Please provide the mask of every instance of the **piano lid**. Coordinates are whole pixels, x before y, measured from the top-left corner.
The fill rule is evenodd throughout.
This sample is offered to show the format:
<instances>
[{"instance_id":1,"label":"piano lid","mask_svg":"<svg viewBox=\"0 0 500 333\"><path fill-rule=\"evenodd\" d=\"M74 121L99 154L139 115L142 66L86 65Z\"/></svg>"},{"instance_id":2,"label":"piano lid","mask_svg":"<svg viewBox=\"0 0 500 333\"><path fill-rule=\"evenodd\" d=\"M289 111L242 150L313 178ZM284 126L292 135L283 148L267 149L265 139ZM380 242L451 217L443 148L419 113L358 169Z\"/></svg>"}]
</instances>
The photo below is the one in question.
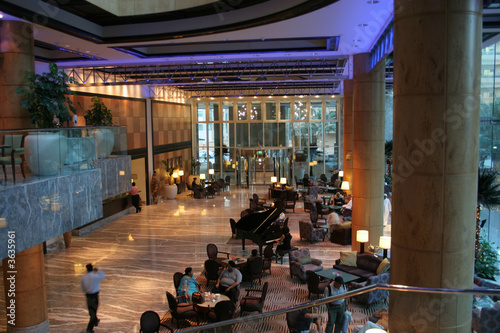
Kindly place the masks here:
<instances>
[{"instance_id":1,"label":"piano lid","mask_svg":"<svg viewBox=\"0 0 500 333\"><path fill-rule=\"evenodd\" d=\"M243 217L236 223L236 229L252 232L257 234L261 234L265 232L269 227L279 216L284 210L282 207L276 207L263 212L250 214Z\"/></svg>"}]
</instances>

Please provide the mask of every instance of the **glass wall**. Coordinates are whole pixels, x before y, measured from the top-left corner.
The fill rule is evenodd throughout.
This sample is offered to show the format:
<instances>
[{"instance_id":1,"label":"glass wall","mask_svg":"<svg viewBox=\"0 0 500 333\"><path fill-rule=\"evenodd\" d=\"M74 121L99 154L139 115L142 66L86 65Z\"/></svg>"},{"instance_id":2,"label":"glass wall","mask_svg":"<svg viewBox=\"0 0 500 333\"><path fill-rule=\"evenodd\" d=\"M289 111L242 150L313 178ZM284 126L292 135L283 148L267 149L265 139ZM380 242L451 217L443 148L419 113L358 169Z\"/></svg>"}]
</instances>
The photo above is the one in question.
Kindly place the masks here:
<instances>
[{"instance_id":1,"label":"glass wall","mask_svg":"<svg viewBox=\"0 0 500 333\"><path fill-rule=\"evenodd\" d=\"M480 110L480 127L479 150L479 168L490 168L500 172L500 79L500 42L483 49L482 54L481 77ZM496 208L489 210L483 207L481 215L481 220L487 219L483 231L483 236L496 244L500 243L500 211Z\"/></svg>"},{"instance_id":2,"label":"glass wall","mask_svg":"<svg viewBox=\"0 0 500 333\"><path fill-rule=\"evenodd\" d=\"M201 163L200 172L208 173L208 169L214 169L216 179L229 175L236 180L232 183L244 184L248 181L249 185L269 183L271 176L286 176L290 184L294 184L293 177L302 178L305 173L309 173L315 178L324 173L329 177L330 173L339 167L339 148L337 108L337 100L333 98L317 98L283 97L269 99L265 98L219 99L196 102L197 121L194 153Z\"/></svg>"}]
</instances>

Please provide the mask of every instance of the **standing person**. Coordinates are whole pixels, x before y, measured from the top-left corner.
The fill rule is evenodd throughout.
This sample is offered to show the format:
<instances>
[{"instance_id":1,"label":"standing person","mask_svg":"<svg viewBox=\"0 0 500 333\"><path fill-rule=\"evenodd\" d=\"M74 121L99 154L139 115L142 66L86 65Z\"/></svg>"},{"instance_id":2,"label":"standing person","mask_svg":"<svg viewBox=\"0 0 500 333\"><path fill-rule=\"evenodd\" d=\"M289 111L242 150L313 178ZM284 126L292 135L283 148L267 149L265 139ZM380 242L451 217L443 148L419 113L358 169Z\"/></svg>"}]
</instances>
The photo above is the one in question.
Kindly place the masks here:
<instances>
[{"instance_id":1,"label":"standing person","mask_svg":"<svg viewBox=\"0 0 500 333\"><path fill-rule=\"evenodd\" d=\"M182 296L184 295L188 297L188 300L190 304L191 302L192 294L197 291L199 290L199 286L198 281L195 280L193 271L191 267L187 267L185 270L185 274L184 275L180 281L178 289L178 295Z\"/></svg>"},{"instance_id":2,"label":"standing person","mask_svg":"<svg viewBox=\"0 0 500 333\"><path fill-rule=\"evenodd\" d=\"M155 171L153 171L153 173L150 185L151 187L151 191L153 198L153 203L156 204L158 203L159 187L159 182Z\"/></svg>"},{"instance_id":3,"label":"standing person","mask_svg":"<svg viewBox=\"0 0 500 333\"><path fill-rule=\"evenodd\" d=\"M232 302L236 304L239 294L239 286L242 280L242 275L240 271L236 267L235 261L229 261L229 265L220 275L215 287L222 293L229 297Z\"/></svg>"},{"instance_id":4,"label":"standing person","mask_svg":"<svg viewBox=\"0 0 500 333\"><path fill-rule=\"evenodd\" d=\"M342 330L342 325L344 321L345 313L345 299L342 299L335 301L328 304L328 321L326 326L325 333L333 333L331 332L340 333ZM341 276L336 276L334 280L331 297L342 294L346 292L343 279ZM335 325L335 330L333 329Z\"/></svg>"},{"instance_id":5,"label":"standing person","mask_svg":"<svg viewBox=\"0 0 500 333\"><path fill-rule=\"evenodd\" d=\"M387 194L384 194L384 212L383 223L384 225L388 225L392 208L391 202Z\"/></svg>"},{"instance_id":6,"label":"standing person","mask_svg":"<svg viewBox=\"0 0 500 333\"><path fill-rule=\"evenodd\" d=\"M140 202L140 198L138 189L135 182L132 182L132 188L130 192L129 193L131 194L132 198L132 204L136 209L136 213L137 213L141 211Z\"/></svg>"},{"instance_id":7,"label":"standing person","mask_svg":"<svg viewBox=\"0 0 500 333\"><path fill-rule=\"evenodd\" d=\"M87 328L86 333L93 333L94 326L98 326L100 319L97 318L97 312L99 301L100 281L105 278L105 274L100 270L89 263L86 266L87 272L88 273L81 278L81 289L86 295L87 304L90 318Z\"/></svg>"}]
</instances>

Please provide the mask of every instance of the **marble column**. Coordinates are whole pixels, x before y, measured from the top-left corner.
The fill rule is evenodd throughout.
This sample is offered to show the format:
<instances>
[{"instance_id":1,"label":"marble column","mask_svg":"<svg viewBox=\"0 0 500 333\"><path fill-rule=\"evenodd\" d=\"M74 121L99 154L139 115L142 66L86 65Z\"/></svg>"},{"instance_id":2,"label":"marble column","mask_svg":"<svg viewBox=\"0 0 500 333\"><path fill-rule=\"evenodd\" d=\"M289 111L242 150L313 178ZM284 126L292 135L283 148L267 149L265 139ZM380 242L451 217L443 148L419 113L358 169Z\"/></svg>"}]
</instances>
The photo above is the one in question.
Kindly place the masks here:
<instances>
[{"instance_id":1,"label":"marble column","mask_svg":"<svg viewBox=\"0 0 500 333\"><path fill-rule=\"evenodd\" d=\"M7 321L7 332L18 332L45 333L49 331L49 324L46 301L43 247L39 244L28 249L15 254L15 259L5 258L2 263L3 269L6 305Z\"/></svg>"},{"instance_id":2,"label":"marble column","mask_svg":"<svg viewBox=\"0 0 500 333\"><path fill-rule=\"evenodd\" d=\"M472 288L473 279L475 211L477 196L477 169L478 163L480 64L481 60L481 1L470 0L452 1L428 1L396 0L395 5L394 32L394 149L391 272L391 283L429 288ZM471 332L471 296L438 295L390 292L390 332Z\"/></svg>"},{"instance_id":3,"label":"marble column","mask_svg":"<svg viewBox=\"0 0 500 333\"><path fill-rule=\"evenodd\" d=\"M343 83L344 87L343 110L343 167L344 175L343 180L348 181L352 189L352 180L352 172L353 164L352 160L353 148L353 103L353 80L344 80Z\"/></svg>"},{"instance_id":4,"label":"marble column","mask_svg":"<svg viewBox=\"0 0 500 333\"><path fill-rule=\"evenodd\" d=\"M0 91L0 105L2 105L2 111L0 114L0 129L26 128L33 127L30 122L28 112L20 107L19 96L15 91L18 87L24 85L25 71L34 71L34 50L33 29L30 23L19 21L0 21L0 52L2 56L0 59Z\"/></svg>"},{"instance_id":5,"label":"marble column","mask_svg":"<svg viewBox=\"0 0 500 333\"><path fill-rule=\"evenodd\" d=\"M365 245L365 249L369 244L378 245L379 237L383 235L383 201L384 179L384 132L385 110L385 64L382 62L374 68L370 70L370 54L364 54L354 55L353 68L353 181L352 191L353 199L352 222L352 250L359 250L360 245L356 240L356 230L369 230L369 242Z\"/></svg>"}]
</instances>

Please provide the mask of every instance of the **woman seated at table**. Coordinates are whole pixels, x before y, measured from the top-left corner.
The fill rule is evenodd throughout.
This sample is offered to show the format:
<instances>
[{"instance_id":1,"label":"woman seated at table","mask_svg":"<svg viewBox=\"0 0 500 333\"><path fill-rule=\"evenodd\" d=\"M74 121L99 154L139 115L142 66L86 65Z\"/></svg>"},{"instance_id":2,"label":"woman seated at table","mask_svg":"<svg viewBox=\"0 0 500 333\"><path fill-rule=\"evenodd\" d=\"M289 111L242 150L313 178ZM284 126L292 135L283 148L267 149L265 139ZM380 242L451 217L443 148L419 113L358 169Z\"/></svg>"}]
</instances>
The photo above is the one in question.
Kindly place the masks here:
<instances>
[{"instance_id":1,"label":"woman seated at table","mask_svg":"<svg viewBox=\"0 0 500 333\"><path fill-rule=\"evenodd\" d=\"M340 192L338 192L335 194L334 201L334 205L341 206L345 204L344 198Z\"/></svg>"},{"instance_id":2,"label":"woman seated at table","mask_svg":"<svg viewBox=\"0 0 500 333\"><path fill-rule=\"evenodd\" d=\"M292 236L288 227L283 227L282 232L283 230L283 233L278 242L278 245L276 249L276 252L290 250L291 246L291 242Z\"/></svg>"},{"instance_id":3,"label":"woman seated at table","mask_svg":"<svg viewBox=\"0 0 500 333\"><path fill-rule=\"evenodd\" d=\"M193 271L191 267L188 267L185 269L185 273L181 280L179 284L178 291L178 295L181 296L187 296L188 298L188 302L191 303L191 297L193 293L199 290L199 286L198 281L195 280L193 274L194 276Z\"/></svg>"}]
</instances>

